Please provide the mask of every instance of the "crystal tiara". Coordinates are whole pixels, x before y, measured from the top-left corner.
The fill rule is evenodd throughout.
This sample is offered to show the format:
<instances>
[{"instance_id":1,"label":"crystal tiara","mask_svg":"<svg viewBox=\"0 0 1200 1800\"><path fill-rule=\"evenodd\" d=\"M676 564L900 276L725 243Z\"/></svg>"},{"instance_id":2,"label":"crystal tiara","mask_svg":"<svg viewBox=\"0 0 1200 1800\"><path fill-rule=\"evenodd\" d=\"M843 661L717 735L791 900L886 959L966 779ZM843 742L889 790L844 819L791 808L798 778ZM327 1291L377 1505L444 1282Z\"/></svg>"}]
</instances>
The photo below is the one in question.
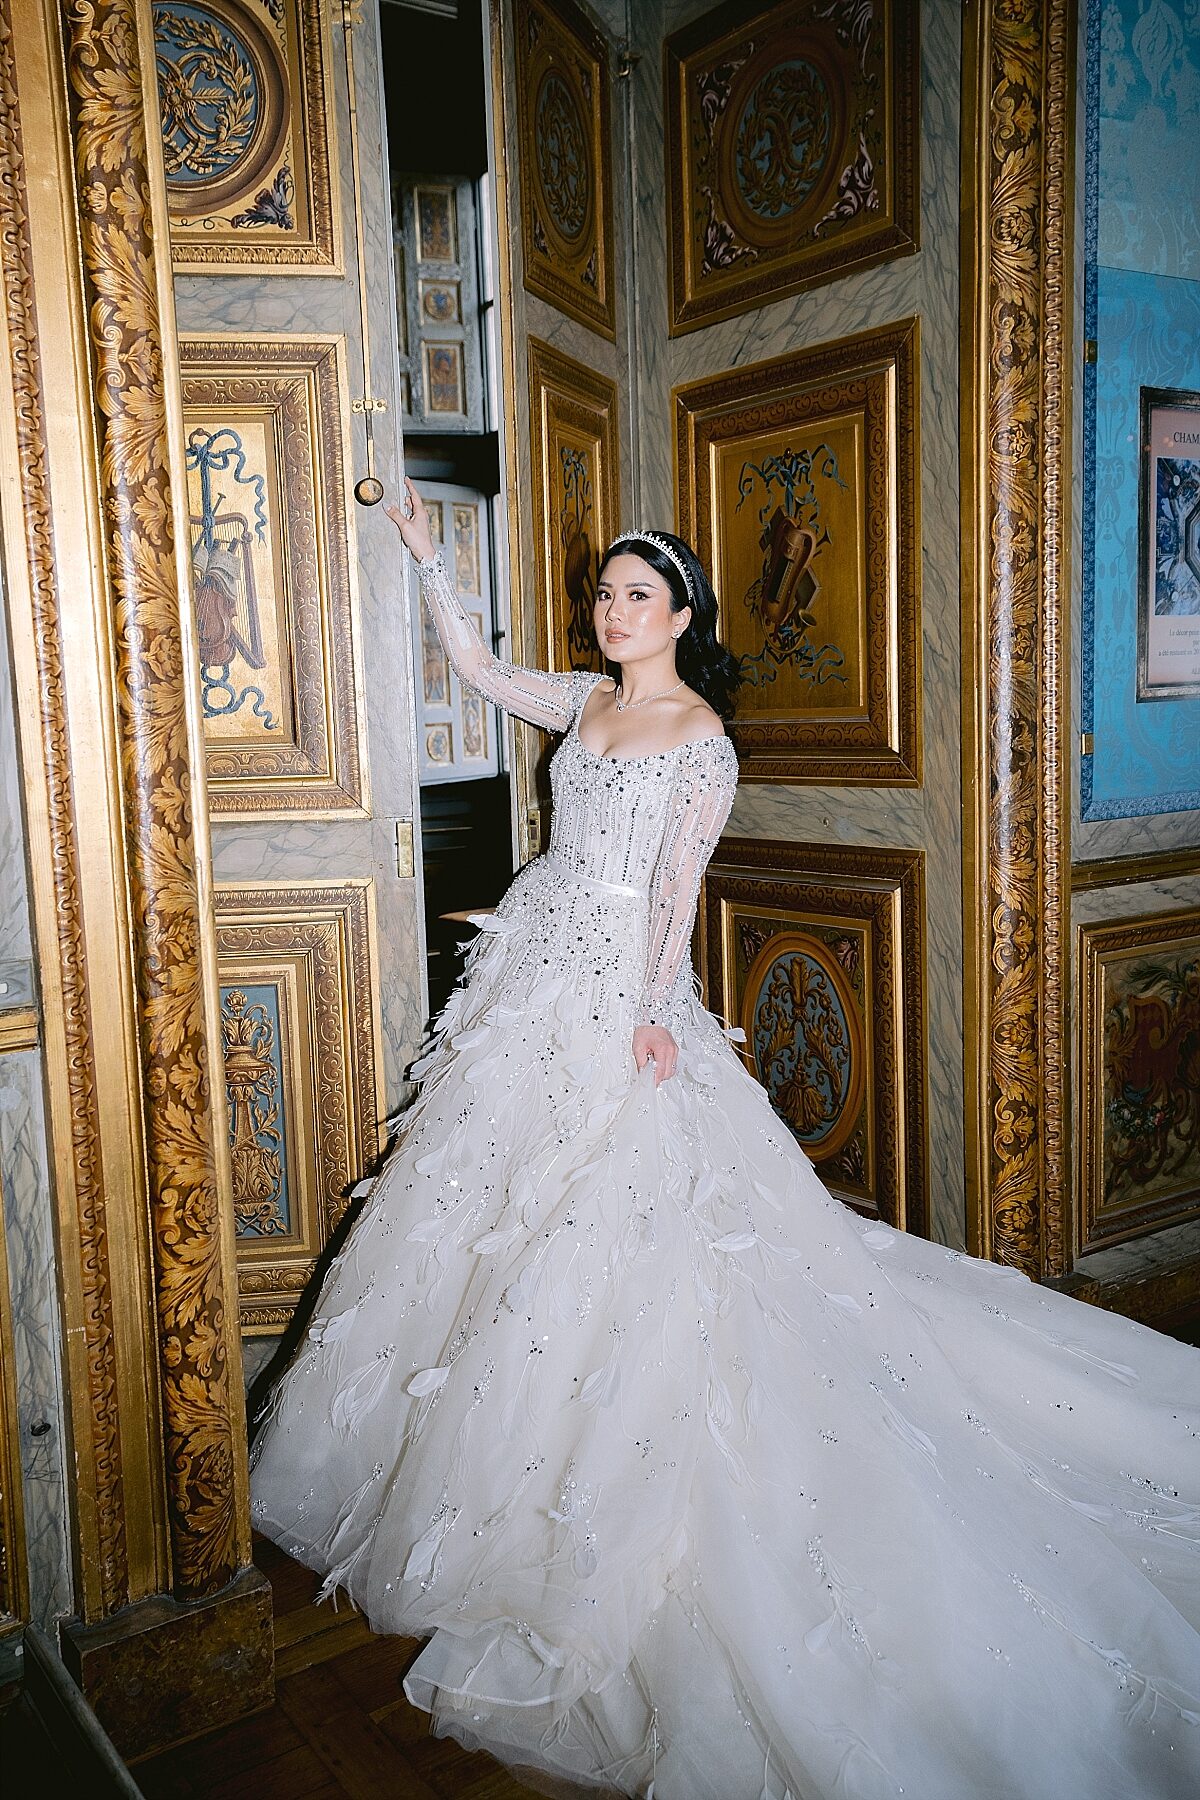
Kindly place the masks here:
<instances>
[{"instance_id":1,"label":"crystal tiara","mask_svg":"<svg viewBox=\"0 0 1200 1800\"><path fill-rule=\"evenodd\" d=\"M678 551L663 537L655 531L647 529L637 529L621 533L606 554L605 561L617 544L640 541L651 544L671 561L678 571L684 584L689 603L694 604L695 597L691 578L684 562Z\"/></svg>"}]
</instances>

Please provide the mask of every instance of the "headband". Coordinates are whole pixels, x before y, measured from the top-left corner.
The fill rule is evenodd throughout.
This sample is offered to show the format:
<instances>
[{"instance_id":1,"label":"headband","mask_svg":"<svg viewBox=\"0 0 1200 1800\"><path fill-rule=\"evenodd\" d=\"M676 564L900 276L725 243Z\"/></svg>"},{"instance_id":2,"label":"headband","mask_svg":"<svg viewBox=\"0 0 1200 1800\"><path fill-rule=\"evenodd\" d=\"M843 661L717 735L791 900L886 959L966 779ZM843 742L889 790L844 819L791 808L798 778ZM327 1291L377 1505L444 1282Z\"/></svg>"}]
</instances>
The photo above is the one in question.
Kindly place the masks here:
<instances>
[{"instance_id":1,"label":"headband","mask_svg":"<svg viewBox=\"0 0 1200 1800\"><path fill-rule=\"evenodd\" d=\"M606 553L605 562L618 544L641 541L652 545L670 560L678 571L685 587L689 603L694 605L694 592L691 578L684 562L678 551L663 537L654 531L646 529L640 529L621 534Z\"/></svg>"}]
</instances>

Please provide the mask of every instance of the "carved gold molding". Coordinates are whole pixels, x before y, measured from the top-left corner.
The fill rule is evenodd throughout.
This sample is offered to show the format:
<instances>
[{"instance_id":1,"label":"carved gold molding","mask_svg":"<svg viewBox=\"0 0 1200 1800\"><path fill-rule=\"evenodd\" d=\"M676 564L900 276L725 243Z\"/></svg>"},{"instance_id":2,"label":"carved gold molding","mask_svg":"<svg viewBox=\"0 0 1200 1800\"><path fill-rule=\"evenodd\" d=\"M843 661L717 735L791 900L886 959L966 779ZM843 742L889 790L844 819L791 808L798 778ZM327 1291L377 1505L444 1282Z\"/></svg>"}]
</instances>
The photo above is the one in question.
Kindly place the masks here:
<instances>
[{"instance_id":1,"label":"carved gold molding","mask_svg":"<svg viewBox=\"0 0 1200 1800\"><path fill-rule=\"evenodd\" d=\"M36 1008L23 1008L0 1010L0 1054L27 1050L36 1048L39 1040L39 1018Z\"/></svg>"},{"instance_id":2,"label":"carved gold molding","mask_svg":"<svg viewBox=\"0 0 1200 1800\"><path fill-rule=\"evenodd\" d=\"M212 333L185 339L179 345L185 418L223 421L232 430L245 419L265 419L279 487L268 487L269 528L281 545L275 601L283 614L286 716L277 738L206 739L210 818L368 816L369 798L361 700L355 547L345 479L343 420L347 410L342 337L289 336L264 339Z\"/></svg>"},{"instance_id":3,"label":"carved gold molding","mask_svg":"<svg viewBox=\"0 0 1200 1800\"><path fill-rule=\"evenodd\" d=\"M234 1409L242 1404L231 1370L202 957L206 929L191 821L195 790L190 762L187 684L169 466L170 438L155 258L155 236L137 7L133 0L67 0L64 10L66 64L84 288L90 330L99 484L105 523L103 554L115 627L115 680L137 997L142 1116L152 1225L168 1521L175 1595L189 1600L213 1593L230 1581L247 1557L238 1519Z\"/></svg>"},{"instance_id":4,"label":"carved gold molding","mask_svg":"<svg viewBox=\"0 0 1200 1800\"><path fill-rule=\"evenodd\" d=\"M43 984L55 1004L63 1041L53 1060L61 1075L61 1116L70 1149L59 1140L59 1154L67 1158L79 1263L78 1336L68 1342L72 1380L85 1392L72 1396L83 1544L81 1597L85 1608L109 1613L128 1599L129 1558L126 1539L122 1449L115 1366L114 1313L105 1198L100 1174L101 1146L92 1013L83 922L75 792L65 706L63 633L51 516L47 415L35 293L23 126L10 0L0 0L0 255L16 440L6 447L16 469L24 554L20 571L10 561L8 579L21 582L31 619L28 639L37 698L36 721L22 708L28 755L29 733L35 731L43 785L35 815L50 852L44 871L50 904L38 907L42 927L52 921L50 942L43 936Z\"/></svg>"},{"instance_id":5,"label":"carved gold molding","mask_svg":"<svg viewBox=\"0 0 1200 1800\"><path fill-rule=\"evenodd\" d=\"M1130 855L1074 864L1071 869L1071 886L1073 893L1121 885L1168 881L1200 875L1200 848L1185 848L1176 850Z\"/></svg>"},{"instance_id":6,"label":"carved gold molding","mask_svg":"<svg viewBox=\"0 0 1200 1800\"><path fill-rule=\"evenodd\" d=\"M241 1329L248 1335L285 1328L313 1275L317 1260L347 1208L351 1186L373 1170L380 1151L382 1110L380 1040L373 884L366 878L336 883L283 882L220 888L217 893L217 937L223 989L279 989L279 1042L251 1054L260 1072L268 1061L278 1075L279 1154L287 1171L288 1217L275 1232L246 1231L238 1238ZM258 1150L244 1107L239 1118L232 1090L229 1103L247 1169L235 1162L234 1207L238 1215L262 1193L255 1166ZM248 1060L227 1048L226 1080ZM241 1172L247 1192L238 1192Z\"/></svg>"},{"instance_id":7,"label":"carved gold molding","mask_svg":"<svg viewBox=\"0 0 1200 1800\"><path fill-rule=\"evenodd\" d=\"M790 931L809 932L814 921L862 934L865 989L862 1016L862 1134L868 1145L857 1190L833 1162L824 1167L803 1142L829 1187L852 1206L919 1235L928 1235L930 1215L928 1184L925 852L877 846L846 846L734 837L722 839L705 874L698 913L698 947L707 1005L747 1032L747 1045L739 1051L750 1072L759 1078L751 1016L744 1016L745 990L738 987L738 931L755 920L765 926L763 956Z\"/></svg>"},{"instance_id":8,"label":"carved gold molding","mask_svg":"<svg viewBox=\"0 0 1200 1800\"><path fill-rule=\"evenodd\" d=\"M968 1222L972 1249L1041 1276L1063 1273L1069 1258L1069 1181L1064 1100L1066 1039L1067 703L1068 378L1075 13L1072 0L986 0L966 10L964 29L962 367L964 881Z\"/></svg>"}]
</instances>

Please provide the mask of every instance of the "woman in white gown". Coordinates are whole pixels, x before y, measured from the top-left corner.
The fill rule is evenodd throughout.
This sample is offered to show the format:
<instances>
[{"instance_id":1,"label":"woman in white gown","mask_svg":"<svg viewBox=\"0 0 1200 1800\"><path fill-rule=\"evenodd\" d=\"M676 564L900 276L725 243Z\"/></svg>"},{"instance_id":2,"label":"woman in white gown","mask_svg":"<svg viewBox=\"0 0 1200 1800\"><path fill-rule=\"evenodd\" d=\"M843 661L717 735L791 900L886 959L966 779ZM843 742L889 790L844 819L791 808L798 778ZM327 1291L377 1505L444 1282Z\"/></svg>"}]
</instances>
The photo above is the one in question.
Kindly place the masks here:
<instances>
[{"instance_id":1,"label":"woman in white gown","mask_svg":"<svg viewBox=\"0 0 1200 1800\"><path fill-rule=\"evenodd\" d=\"M1200 1786L1200 1354L1146 1328L1039 1288L1021 1274L865 1221L831 1197L697 995L687 956L700 878L732 805L737 757L698 687L719 698L730 687L711 589L690 550L665 534L631 533L608 554L596 606L597 634L623 680L513 668L485 649L456 598L416 495L411 519L395 513L447 652L462 682L517 715L555 733L551 848L522 869L483 929L412 1073L421 1084L255 1445L256 1525L354 1599L377 1631L428 1636L404 1686L441 1731L492 1751L548 1792L597 1788L667 1800L1194 1800Z\"/></svg>"}]
</instances>

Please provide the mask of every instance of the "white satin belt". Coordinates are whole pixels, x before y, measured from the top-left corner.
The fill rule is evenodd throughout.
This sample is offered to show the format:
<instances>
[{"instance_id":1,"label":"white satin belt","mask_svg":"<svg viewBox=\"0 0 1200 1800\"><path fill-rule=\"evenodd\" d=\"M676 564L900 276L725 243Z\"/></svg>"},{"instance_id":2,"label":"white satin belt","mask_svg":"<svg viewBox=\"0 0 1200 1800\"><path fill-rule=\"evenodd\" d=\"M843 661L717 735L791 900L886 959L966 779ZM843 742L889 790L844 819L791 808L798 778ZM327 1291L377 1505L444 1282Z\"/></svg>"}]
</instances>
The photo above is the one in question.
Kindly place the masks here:
<instances>
[{"instance_id":1,"label":"white satin belt","mask_svg":"<svg viewBox=\"0 0 1200 1800\"><path fill-rule=\"evenodd\" d=\"M546 851L543 859L548 866L566 878L592 891L641 900L647 899L650 891L648 886L642 887L611 882L577 872L552 851Z\"/></svg>"}]
</instances>

